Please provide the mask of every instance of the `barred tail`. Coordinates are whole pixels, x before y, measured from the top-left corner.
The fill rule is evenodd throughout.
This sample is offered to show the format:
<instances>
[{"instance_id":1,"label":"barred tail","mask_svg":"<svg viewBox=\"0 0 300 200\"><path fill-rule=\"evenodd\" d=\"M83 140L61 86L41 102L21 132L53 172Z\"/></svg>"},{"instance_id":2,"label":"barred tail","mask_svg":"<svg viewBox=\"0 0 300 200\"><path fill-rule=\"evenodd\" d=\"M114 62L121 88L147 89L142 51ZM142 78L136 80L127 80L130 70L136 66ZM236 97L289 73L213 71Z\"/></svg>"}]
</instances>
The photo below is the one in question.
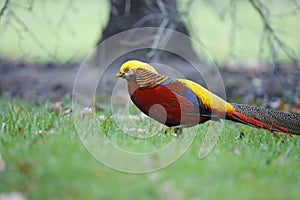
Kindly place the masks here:
<instances>
[{"instance_id":1,"label":"barred tail","mask_svg":"<svg viewBox=\"0 0 300 200\"><path fill-rule=\"evenodd\" d=\"M282 112L275 110L243 104L239 104L231 103L235 107L235 111L227 115L227 119L238 122L253 126L259 128L263 128L272 132L281 132L289 134L300 135L300 115Z\"/></svg>"}]
</instances>

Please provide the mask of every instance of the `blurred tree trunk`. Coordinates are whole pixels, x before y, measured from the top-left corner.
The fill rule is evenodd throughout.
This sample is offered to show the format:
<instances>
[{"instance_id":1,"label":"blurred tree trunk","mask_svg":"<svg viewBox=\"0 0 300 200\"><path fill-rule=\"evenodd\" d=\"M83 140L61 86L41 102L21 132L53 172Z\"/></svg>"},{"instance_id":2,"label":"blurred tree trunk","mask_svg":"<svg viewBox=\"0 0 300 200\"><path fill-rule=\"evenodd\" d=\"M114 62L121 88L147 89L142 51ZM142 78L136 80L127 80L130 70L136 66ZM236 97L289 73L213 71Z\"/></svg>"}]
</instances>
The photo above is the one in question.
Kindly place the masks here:
<instances>
[{"instance_id":1,"label":"blurred tree trunk","mask_svg":"<svg viewBox=\"0 0 300 200\"><path fill-rule=\"evenodd\" d=\"M109 20L107 25L103 32L102 37L98 40L98 44L110 37L121 32L132 29L136 28L147 27L156 27L172 29L182 33L188 35L187 29L183 22L181 17L182 13L178 12L177 3L175 0L111 0L110 2L111 10ZM168 56L166 53L156 52L150 56L140 55L147 61L155 57L160 57Z\"/></svg>"}]
</instances>

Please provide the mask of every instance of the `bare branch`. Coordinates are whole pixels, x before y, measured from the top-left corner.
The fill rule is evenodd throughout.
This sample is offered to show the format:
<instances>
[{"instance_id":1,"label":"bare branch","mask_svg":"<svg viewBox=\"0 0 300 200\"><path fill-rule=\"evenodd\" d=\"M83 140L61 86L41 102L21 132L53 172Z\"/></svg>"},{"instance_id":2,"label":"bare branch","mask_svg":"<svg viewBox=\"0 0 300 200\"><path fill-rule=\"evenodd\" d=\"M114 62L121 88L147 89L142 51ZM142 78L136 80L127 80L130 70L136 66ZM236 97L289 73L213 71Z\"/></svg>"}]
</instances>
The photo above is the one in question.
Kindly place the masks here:
<instances>
[{"instance_id":1,"label":"bare branch","mask_svg":"<svg viewBox=\"0 0 300 200\"><path fill-rule=\"evenodd\" d=\"M161 14L155 14L151 13L149 14L144 16L137 21L133 26L133 28L141 27L142 25L148 21L155 19L159 19L162 18Z\"/></svg>"},{"instance_id":2,"label":"bare branch","mask_svg":"<svg viewBox=\"0 0 300 200\"><path fill-rule=\"evenodd\" d=\"M58 60L48 49L35 35L30 29L24 22L24 21L17 16L13 11L10 11L11 16L16 22L28 35L38 46L41 49L46 52L47 55L52 58L57 62L60 63Z\"/></svg>"},{"instance_id":3,"label":"bare branch","mask_svg":"<svg viewBox=\"0 0 300 200\"><path fill-rule=\"evenodd\" d=\"M5 11L8 7L10 0L5 0L5 1L0 11L0 21L1 19L1 18Z\"/></svg>"},{"instance_id":4,"label":"bare branch","mask_svg":"<svg viewBox=\"0 0 300 200\"><path fill-rule=\"evenodd\" d=\"M258 53L259 51L258 57L261 58L262 58L262 57L264 50L263 46L266 39L267 32L265 28L264 28L261 33L259 45L259 49Z\"/></svg>"},{"instance_id":5,"label":"bare branch","mask_svg":"<svg viewBox=\"0 0 300 200\"><path fill-rule=\"evenodd\" d=\"M41 1L41 6L42 14L44 18L44 19L47 24L49 31L49 33L50 31L53 35L57 33L55 29L52 25L52 22L49 16L48 17L47 8L48 7L47 4L48 1Z\"/></svg>"},{"instance_id":6,"label":"bare branch","mask_svg":"<svg viewBox=\"0 0 300 200\"><path fill-rule=\"evenodd\" d=\"M68 4L67 2L60 17L58 22L56 26L56 31L60 31L58 30L61 29L62 25L65 23L68 13L70 9L73 5L73 1L72 0L68 0Z\"/></svg>"},{"instance_id":7,"label":"bare branch","mask_svg":"<svg viewBox=\"0 0 300 200\"><path fill-rule=\"evenodd\" d=\"M165 17L169 16L168 15L168 13L163 2L160 0L156 0L158 6L161 12L164 16Z\"/></svg>"},{"instance_id":8,"label":"bare branch","mask_svg":"<svg viewBox=\"0 0 300 200\"><path fill-rule=\"evenodd\" d=\"M234 56L235 40L236 36L237 22L237 11L236 7L237 9L236 1L234 0L230 0L230 15L232 23L231 29L230 32L230 36L229 41L230 45L231 45L229 54L230 56Z\"/></svg>"},{"instance_id":9,"label":"bare branch","mask_svg":"<svg viewBox=\"0 0 300 200\"><path fill-rule=\"evenodd\" d=\"M196 0L188 0L185 4L184 10L183 8L179 13L182 15L185 15L189 13L192 5L195 1Z\"/></svg>"},{"instance_id":10,"label":"bare branch","mask_svg":"<svg viewBox=\"0 0 300 200\"><path fill-rule=\"evenodd\" d=\"M295 63L298 65L298 60L292 51L281 39L276 33L274 30L270 21L270 13L268 8L259 0L248 0L257 12L261 18L263 22L264 26L264 31L265 31L268 38L268 44L271 51L272 59L275 60L277 53L275 49L275 45L278 45L278 48L282 50L283 53ZM275 44L270 44L273 43Z\"/></svg>"},{"instance_id":11,"label":"bare branch","mask_svg":"<svg viewBox=\"0 0 300 200\"><path fill-rule=\"evenodd\" d=\"M169 22L168 13L165 7L163 2L160 0L158 0L156 1L161 12L163 16L164 16L159 28L160 28L157 32L155 36L154 37L152 47L151 46L152 50L147 54L148 57L152 57L154 55L157 48L159 44L159 42L163 36L164 30L164 28L166 28Z\"/></svg>"},{"instance_id":12,"label":"bare branch","mask_svg":"<svg viewBox=\"0 0 300 200\"><path fill-rule=\"evenodd\" d=\"M267 36L269 49L271 54L271 57L272 65L275 67L277 55L277 53L274 42L272 40L271 33L269 32L267 32Z\"/></svg>"},{"instance_id":13,"label":"bare branch","mask_svg":"<svg viewBox=\"0 0 300 200\"><path fill-rule=\"evenodd\" d=\"M300 13L300 3L296 0L292 0L295 6Z\"/></svg>"},{"instance_id":14,"label":"bare branch","mask_svg":"<svg viewBox=\"0 0 300 200\"><path fill-rule=\"evenodd\" d=\"M129 15L130 11L131 4L131 0L126 0L124 11L125 15Z\"/></svg>"},{"instance_id":15,"label":"bare branch","mask_svg":"<svg viewBox=\"0 0 300 200\"><path fill-rule=\"evenodd\" d=\"M11 3L13 7L17 7L30 11L32 10L34 3L35 0L27 0L26 5L22 5L21 2L16 1L12 1ZM23 0L22 3L24 3Z\"/></svg>"},{"instance_id":16,"label":"bare branch","mask_svg":"<svg viewBox=\"0 0 300 200\"><path fill-rule=\"evenodd\" d=\"M157 32L154 37L153 43L151 48L152 48L151 52L148 53L149 58L150 57L153 56L158 46L159 42L163 36L164 30L164 29L166 26L168 22L168 20L167 19L163 19L163 20L159 28L160 28Z\"/></svg>"}]
</instances>

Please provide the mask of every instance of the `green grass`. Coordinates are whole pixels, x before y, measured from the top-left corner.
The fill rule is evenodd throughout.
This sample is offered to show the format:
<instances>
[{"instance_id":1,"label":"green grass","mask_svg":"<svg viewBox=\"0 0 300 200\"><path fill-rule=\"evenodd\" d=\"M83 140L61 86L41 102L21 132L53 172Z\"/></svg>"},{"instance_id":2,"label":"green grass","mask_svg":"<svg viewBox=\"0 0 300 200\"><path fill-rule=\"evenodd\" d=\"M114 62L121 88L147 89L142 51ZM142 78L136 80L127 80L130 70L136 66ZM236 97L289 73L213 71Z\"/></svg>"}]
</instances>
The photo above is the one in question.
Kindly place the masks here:
<instances>
[{"instance_id":1,"label":"green grass","mask_svg":"<svg viewBox=\"0 0 300 200\"><path fill-rule=\"evenodd\" d=\"M50 109L50 104L44 103L34 106L13 101L1 100L0 105L1 109L0 142L0 151L7 168L0 172L0 193L9 193L15 191L20 191L29 199L180 199L298 199L299 193L300 175L297 171L300 167L300 137L283 137L277 139L267 132L244 126L237 126L230 122L226 123L221 136L214 150L205 158L200 160L197 156L204 137L203 131L208 125L201 125L194 141L189 150L178 160L170 166L155 172L143 174L135 174L123 173L106 167L89 154L80 141L71 117L61 116L57 112ZM107 135L113 136L116 129L113 121L109 120L99 126L109 131ZM116 140L116 142L126 141L130 148L134 149L135 143L132 138L117 134L123 140ZM234 139L241 132L245 132L244 139ZM155 140L157 144L161 144L166 140L162 137ZM167 133L167 139L173 135Z\"/></svg>"}]
</instances>

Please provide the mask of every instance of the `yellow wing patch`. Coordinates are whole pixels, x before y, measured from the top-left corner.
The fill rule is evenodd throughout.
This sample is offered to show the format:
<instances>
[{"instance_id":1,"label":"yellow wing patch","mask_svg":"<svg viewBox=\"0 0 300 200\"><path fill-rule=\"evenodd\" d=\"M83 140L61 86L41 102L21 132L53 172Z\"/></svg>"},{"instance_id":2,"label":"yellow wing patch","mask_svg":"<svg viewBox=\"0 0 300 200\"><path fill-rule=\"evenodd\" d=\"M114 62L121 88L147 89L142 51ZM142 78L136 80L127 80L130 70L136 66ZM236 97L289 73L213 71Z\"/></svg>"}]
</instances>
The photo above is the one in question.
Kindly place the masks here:
<instances>
[{"instance_id":1,"label":"yellow wing patch","mask_svg":"<svg viewBox=\"0 0 300 200\"><path fill-rule=\"evenodd\" d=\"M214 110L222 112L231 112L235 110L235 109L232 105L216 95L212 93L205 88L198 84L192 81L184 79L179 79L177 80L183 83L196 94L200 101L201 101L202 105L212 110Z\"/></svg>"}]
</instances>

